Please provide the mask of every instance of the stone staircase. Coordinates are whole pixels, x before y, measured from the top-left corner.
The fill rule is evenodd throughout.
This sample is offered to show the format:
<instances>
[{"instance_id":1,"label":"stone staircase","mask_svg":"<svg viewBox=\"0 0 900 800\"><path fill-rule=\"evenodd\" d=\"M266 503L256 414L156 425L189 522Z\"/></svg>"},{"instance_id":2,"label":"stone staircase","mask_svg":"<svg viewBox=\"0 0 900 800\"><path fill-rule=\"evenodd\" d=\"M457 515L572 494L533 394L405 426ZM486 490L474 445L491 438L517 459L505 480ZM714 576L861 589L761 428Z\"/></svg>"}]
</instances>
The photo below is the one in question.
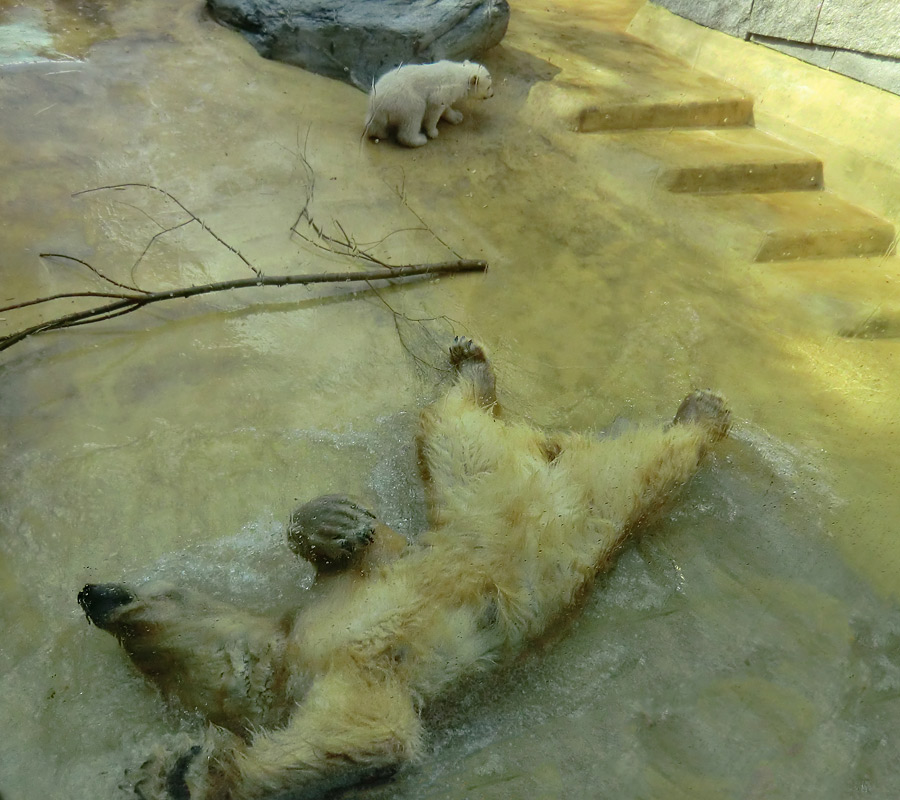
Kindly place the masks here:
<instances>
[{"instance_id":1,"label":"stone staircase","mask_svg":"<svg viewBox=\"0 0 900 800\"><path fill-rule=\"evenodd\" d=\"M823 258L873 257L888 254L894 242L894 225L859 206L848 203L825 188L822 161L753 127L753 99L736 88L692 69L689 65L626 33L594 34L575 44L566 68L552 80L534 85L528 101L553 114L568 128L577 132L614 134L654 163L657 188L691 197L693 202L702 203L721 217L724 232L746 247L748 258L760 262Z\"/></svg>"}]
</instances>

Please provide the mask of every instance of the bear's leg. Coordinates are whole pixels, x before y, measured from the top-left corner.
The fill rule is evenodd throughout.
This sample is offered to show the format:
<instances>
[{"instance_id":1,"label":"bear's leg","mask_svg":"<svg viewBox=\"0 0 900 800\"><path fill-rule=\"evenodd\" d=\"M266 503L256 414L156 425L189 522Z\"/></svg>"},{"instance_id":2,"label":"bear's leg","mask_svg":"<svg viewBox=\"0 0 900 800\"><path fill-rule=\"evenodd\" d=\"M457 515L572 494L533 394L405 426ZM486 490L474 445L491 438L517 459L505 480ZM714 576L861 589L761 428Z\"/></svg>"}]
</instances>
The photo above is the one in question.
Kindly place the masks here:
<instances>
[{"instance_id":1,"label":"bear's leg","mask_svg":"<svg viewBox=\"0 0 900 800\"><path fill-rule=\"evenodd\" d=\"M459 111L448 106L444 111L442 115L442 118L451 124L456 125L460 124L464 120L464 115Z\"/></svg>"},{"instance_id":2,"label":"bear's leg","mask_svg":"<svg viewBox=\"0 0 900 800\"><path fill-rule=\"evenodd\" d=\"M384 113L376 110L372 114L366 121L365 130L365 134L368 138L382 140L387 138L389 133L389 128L387 119Z\"/></svg>"},{"instance_id":3,"label":"bear's leg","mask_svg":"<svg viewBox=\"0 0 900 800\"><path fill-rule=\"evenodd\" d=\"M421 147L427 143L428 137L422 133L423 122L426 111L425 100L412 102L409 108L405 109L401 119L397 120L398 125L396 134L398 142L409 147Z\"/></svg>"},{"instance_id":4,"label":"bear's leg","mask_svg":"<svg viewBox=\"0 0 900 800\"><path fill-rule=\"evenodd\" d=\"M239 750L233 760L235 786L233 795L238 798L277 797L303 798L320 796L336 788L392 773L403 764L416 758L422 747L421 724L411 696L403 684L379 669L368 670L347 664L317 678L287 725L282 729L258 734L248 748Z\"/></svg>"},{"instance_id":5,"label":"bear's leg","mask_svg":"<svg viewBox=\"0 0 900 800\"><path fill-rule=\"evenodd\" d=\"M481 407L493 411L496 407L496 397L495 378L493 369L482 347L472 340L465 337L456 337L450 348L450 360L458 375L460 384L469 383L475 391L475 402Z\"/></svg>"},{"instance_id":6,"label":"bear's leg","mask_svg":"<svg viewBox=\"0 0 900 800\"><path fill-rule=\"evenodd\" d=\"M423 127L425 132L429 138L437 138L439 134L437 124L447 107L443 104L437 104L433 105L429 104L426 110L423 121Z\"/></svg>"},{"instance_id":7,"label":"bear's leg","mask_svg":"<svg viewBox=\"0 0 900 800\"><path fill-rule=\"evenodd\" d=\"M87 584L78 595L78 601L92 623L116 637L139 670L156 683L164 694L178 697L185 706L201 711L208 719L237 733L243 733L250 726L276 724L282 720L288 692L289 669L285 662L286 626L190 591L160 584L134 589L117 584Z\"/></svg>"},{"instance_id":8,"label":"bear's leg","mask_svg":"<svg viewBox=\"0 0 900 800\"><path fill-rule=\"evenodd\" d=\"M459 513L449 510L468 507L485 509L474 502L472 493L487 478L497 472L502 462L509 457L511 450L526 446L519 438L508 436L509 430L495 416L497 409L494 373L484 350L469 339L457 337L450 348L450 360L456 374L456 380L446 394L422 412L418 437L419 459L428 495L431 526L439 527L453 517L458 519Z\"/></svg>"},{"instance_id":9,"label":"bear's leg","mask_svg":"<svg viewBox=\"0 0 900 800\"><path fill-rule=\"evenodd\" d=\"M571 487L578 487L588 501L591 521L584 528L585 540L567 542L583 554L582 561L599 567L606 563L622 542L639 526L651 520L664 510L695 473L707 449L726 435L730 424L730 413L721 398L710 392L695 392L684 399L672 423L666 426L633 428L614 438L598 438L574 434L557 437L558 448L551 468Z\"/></svg>"},{"instance_id":10,"label":"bear's leg","mask_svg":"<svg viewBox=\"0 0 900 800\"><path fill-rule=\"evenodd\" d=\"M277 798L311 800L367 779L386 777L419 755L422 744L421 723L408 690L390 676L349 666L333 670L317 678L285 727L257 734L249 745L212 727L200 742L184 742L170 751L159 751L143 764L135 789L138 796L147 800L267 800Z\"/></svg>"}]
</instances>

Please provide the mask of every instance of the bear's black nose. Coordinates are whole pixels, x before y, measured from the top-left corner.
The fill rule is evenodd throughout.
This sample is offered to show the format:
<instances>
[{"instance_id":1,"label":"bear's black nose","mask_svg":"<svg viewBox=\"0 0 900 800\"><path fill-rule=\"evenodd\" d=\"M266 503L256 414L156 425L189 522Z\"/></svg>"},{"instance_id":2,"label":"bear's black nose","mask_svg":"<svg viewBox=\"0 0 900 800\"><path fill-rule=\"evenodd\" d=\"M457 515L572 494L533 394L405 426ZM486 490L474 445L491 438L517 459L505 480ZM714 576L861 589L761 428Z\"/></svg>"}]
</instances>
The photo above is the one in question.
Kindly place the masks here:
<instances>
[{"instance_id":1,"label":"bear's black nose","mask_svg":"<svg viewBox=\"0 0 900 800\"><path fill-rule=\"evenodd\" d=\"M122 585L116 584L88 584L79 592L77 599L79 604L85 612L88 620L98 627L103 628L111 613L122 606L132 602L136 599L135 595Z\"/></svg>"}]
</instances>

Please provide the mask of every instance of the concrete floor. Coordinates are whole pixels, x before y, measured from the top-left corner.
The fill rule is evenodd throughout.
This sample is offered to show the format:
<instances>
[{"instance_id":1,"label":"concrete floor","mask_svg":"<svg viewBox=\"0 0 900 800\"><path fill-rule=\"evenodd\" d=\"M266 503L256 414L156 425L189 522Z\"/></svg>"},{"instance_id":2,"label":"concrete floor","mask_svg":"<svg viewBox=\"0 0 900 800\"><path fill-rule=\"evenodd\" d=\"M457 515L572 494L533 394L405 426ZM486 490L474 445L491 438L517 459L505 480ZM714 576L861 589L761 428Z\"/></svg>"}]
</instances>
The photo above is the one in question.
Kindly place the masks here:
<instances>
[{"instance_id":1,"label":"concrete floor","mask_svg":"<svg viewBox=\"0 0 900 800\"><path fill-rule=\"evenodd\" d=\"M371 290L281 288L179 301L92 326L37 336L0 354L0 548L2 715L17 733L0 743L0 790L5 798L107 796L154 742L197 721L162 704L76 608L75 594L84 581L175 576L263 607L287 603L303 585L279 548L283 522L294 503L331 490L366 495L388 522L413 536L423 521L411 446L415 414L443 378L443 350L454 333L478 336L495 354L502 401L509 412L552 427L601 430L618 418L661 420L694 387L713 386L727 394L736 415L733 439L690 491L682 509L626 555L568 640L517 669L505 687L440 712L432 757L384 797L849 797L869 785L877 796L897 796L893 756L879 744L897 722L898 539L898 261L884 252L900 219L893 134L898 99L809 67L797 78L787 58L698 28L638 2L515 2L507 40L486 57L497 94L420 151L360 141L366 98L351 87L261 59L236 35L205 18L199 4L170 1L72 4L0 5L0 152L3 156L1 303L104 286L88 270L38 254L52 251L84 259L117 280L155 289L249 276L246 265L199 226L172 201L145 186L74 193L127 183L162 187L266 275L357 268L357 264L290 233L306 201L317 224L396 264L483 257L489 272ZM3 312L1 333L80 306L70 299L53 308Z\"/></svg>"}]
</instances>

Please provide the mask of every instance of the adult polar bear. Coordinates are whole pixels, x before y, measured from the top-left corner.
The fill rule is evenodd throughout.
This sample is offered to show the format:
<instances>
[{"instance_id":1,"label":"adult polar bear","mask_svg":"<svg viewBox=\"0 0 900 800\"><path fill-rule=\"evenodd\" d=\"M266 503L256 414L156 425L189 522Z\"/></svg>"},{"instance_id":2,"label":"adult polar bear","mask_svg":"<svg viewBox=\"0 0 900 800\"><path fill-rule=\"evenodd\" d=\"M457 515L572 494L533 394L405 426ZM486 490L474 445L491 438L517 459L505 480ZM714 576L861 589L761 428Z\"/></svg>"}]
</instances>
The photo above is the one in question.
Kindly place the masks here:
<instances>
[{"instance_id":1,"label":"adult polar bear","mask_svg":"<svg viewBox=\"0 0 900 800\"><path fill-rule=\"evenodd\" d=\"M470 61L458 62L444 60L431 64L401 66L390 71L378 79L370 93L364 135L370 138L385 139L395 129L398 142L409 147L421 147L430 139L438 136L437 122L442 118L453 124L459 124L463 119L463 114L452 106L465 98L486 99L493 96L491 76L484 66Z\"/></svg>"},{"instance_id":2,"label":"adult polar bear","mask_svg":"<svg viewBox=\"0 0 900 800\"><path fill-rule=\"evenodd\" d=\"M235 800L312 797L372 774L384 774L417 757L423 745L418 708L464 676L483 671L523 648L563 614L636 527L655 512L691 477L707 447L727 434L729 414L720 398L708 392L694 392L683 401L672 423L662 428L637 428L616 439L570 434L549 436L527 425L498 420L493 371L482 349L468 339L456 339L449 354L457 376L449 391L421 415L420 452L427 483L431 531L398 553L398 536L345 497L325 496L297 509L288 534L292 548L313 560L323 594L288 622L271 620L172 587L133 589L114 584L85 586L78 598L91 622L117 636L137 666L163 688L214 721L202 743L150 759L135 790L145 799Z\"/></svg>"}]
</instances>

